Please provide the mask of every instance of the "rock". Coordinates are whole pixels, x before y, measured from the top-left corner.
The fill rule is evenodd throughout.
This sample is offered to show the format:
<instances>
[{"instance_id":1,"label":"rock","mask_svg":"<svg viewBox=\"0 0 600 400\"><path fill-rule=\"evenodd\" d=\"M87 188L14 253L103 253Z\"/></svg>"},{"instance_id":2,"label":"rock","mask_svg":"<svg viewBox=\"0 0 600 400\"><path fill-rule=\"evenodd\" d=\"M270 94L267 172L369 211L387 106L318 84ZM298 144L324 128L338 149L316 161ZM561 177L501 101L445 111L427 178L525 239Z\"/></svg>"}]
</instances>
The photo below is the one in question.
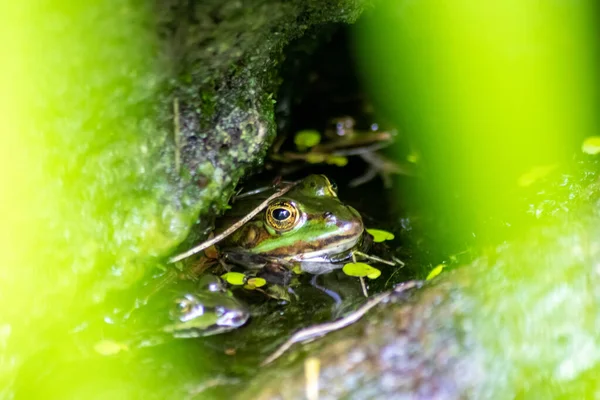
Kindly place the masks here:
<instances>
[{"instance_id":1,"label":"rock","mask_svg":"<svg viewBox=\"0 0 600 400\"><path fill-rule=\"evenodd\" d=\"M600 370L598 318L600 283L599 269L600 261L600 186L596 178L584 188L574 185L577 196L553 203L557 213L532 226L525 236L499 246L473 262L450 273L444 273L424 287L380 304L353 325L305 345L296 345L279 360L261 370L246 391L240 394L239 399L306 399L305 360L310 357L319 360L319 399L366 399L553 398L591 398L600 394L600 383L595 379Z\"/></svg>"}]
</instances>

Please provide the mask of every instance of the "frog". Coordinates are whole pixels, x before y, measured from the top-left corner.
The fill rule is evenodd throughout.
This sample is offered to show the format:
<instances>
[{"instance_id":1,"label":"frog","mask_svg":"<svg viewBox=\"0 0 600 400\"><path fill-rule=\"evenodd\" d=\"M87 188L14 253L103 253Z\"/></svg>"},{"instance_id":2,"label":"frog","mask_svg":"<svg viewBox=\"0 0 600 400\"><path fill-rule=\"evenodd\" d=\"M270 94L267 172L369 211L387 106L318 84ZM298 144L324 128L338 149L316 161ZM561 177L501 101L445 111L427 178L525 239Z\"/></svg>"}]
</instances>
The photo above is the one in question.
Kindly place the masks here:
<instances>
[{"instance_id":1,"label":"frog","mask_svg":"<svg viewBox=\"0 0 600 400\"><path fill-rule=\"evenodd\" d=\"M182 281L172 282L143 299L125 314L119 311L104 317L103 340L94 342L94 348L97 353L108 355L116 351L160 345L174 339L196 338L221 334L240 328L250 319L250 313L248 307L234 296L219 277L211 274L199 276L197 281Z\"/></svg>"},{"instance_id":2,"label":"frog","mask_svg":"<svg viewBox=\"0 0 600 400\"><path fill-rule=\"evenodd\" d=\"M349 260L356 259L358 254L365 254L371 246L372 237L366 230L360 213L352 207L344 203L338 198L336 186L324 175L314 174L300 180L285 194L272 200L265 209L217 245L224 261L241 266L248 270L260 270L274 273L295 270L315 275L323 274L342 267ZM237 197L228 211L217 223L217 233L241 218L275 192L279 186L251 192Z\"/></svg>"},{"instance_id":3,"label":"frog","mask_svg":"<svg viewBox=\"0 0 600 400\"><path fill-rule=\"evenodd\" d=\"M159 328L163 332L171 335L176 338L188 338L214 335L230 331L239 328L248 321L250 314L246 306L233 296L232 292L225 287L221 279L211 274L200 276L196 291L188 291L180 292L170 298L171 303L167 321Z\"/></svg>"}]
</instances>

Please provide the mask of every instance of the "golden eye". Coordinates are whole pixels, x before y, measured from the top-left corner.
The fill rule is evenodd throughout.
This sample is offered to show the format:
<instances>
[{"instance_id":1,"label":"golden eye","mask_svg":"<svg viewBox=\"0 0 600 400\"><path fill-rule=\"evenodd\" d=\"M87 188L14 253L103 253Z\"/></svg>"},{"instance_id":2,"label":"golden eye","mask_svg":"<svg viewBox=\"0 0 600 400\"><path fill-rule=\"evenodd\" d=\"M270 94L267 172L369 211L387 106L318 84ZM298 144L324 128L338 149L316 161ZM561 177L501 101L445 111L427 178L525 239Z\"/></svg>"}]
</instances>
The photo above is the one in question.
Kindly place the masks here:
<instances>
[{"instance_id":1,"label":"golden eye","mask_svg":"<svg viewBox=\"0 0 600 400\"><path fill-rule=\"evenodd\" d=\"M192 302L189 299L185 298L180 298L175 301L176 303L176 312L182 314L186 314L190 312L192 310L193 306Z\"/></svg>"},{"instance_id":2,"label":"golden eye","mask_svg":"<svg viewBox=\"0 0 600 400\"><path fill-rule=\"evenodd\" d=\"M266 213L266 223L277 231L286 231L291 229L298 223L298 211L295 205L290 202L284 201L278 201L268 206Z\"/></svg>"}]
</instances>

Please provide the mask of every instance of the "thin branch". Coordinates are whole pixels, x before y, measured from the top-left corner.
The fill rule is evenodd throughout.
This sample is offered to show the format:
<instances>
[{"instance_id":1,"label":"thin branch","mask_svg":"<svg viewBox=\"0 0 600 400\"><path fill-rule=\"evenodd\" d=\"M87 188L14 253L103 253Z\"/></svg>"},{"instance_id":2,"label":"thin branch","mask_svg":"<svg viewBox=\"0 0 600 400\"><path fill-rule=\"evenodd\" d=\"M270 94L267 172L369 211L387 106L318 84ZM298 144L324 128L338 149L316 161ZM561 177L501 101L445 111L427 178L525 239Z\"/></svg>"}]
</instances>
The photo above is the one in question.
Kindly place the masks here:
<instances>
[{"instance_id":1,"label":"thin branch","mask_svg":"<svg viewBox=\"0 0 600 400\"><path fill-rule=\"evenodd\" d=\"M269 197L244 217L235 223L218 235L200 244L185 252L173 257L168 260L169 263L174 263L191 256L217 243L230 235L249 221L266 207L272 200L285 194L286 193L297 184L297 182L293 182L284 187Z\"/></svg>"},{"instance_id":2,"label":"thin branch","mask_svg":"<svg viewBox=\"0 0 600 400\"><path fill-rule=\"evenodd\" d=\"M364 278L363 277L359 277L360 282L362 291L365 298L368 298L368 293Z\"/></svg>"},{"instance_id":3,"label":"thin branch","mask_svg":"<svg viewBox=\"0 0 600 400\"><path fill-rule=\"evenodd\" d=\"M365 258L368 260L376 261L382 263L392 266L393 266L397 265L393 262L380 258L376 256L369 255L365 253L359 251L355 251L354 254L361 257Z\"/></svg>"},{"instance_id":4,"label":"thin branch","mask_svg":"<svg viewBox=\"0 0 600 400\"><path fill-rule=\"evenodd\" d=\"M394 294L398 294L410 289L421 286L423 282L417 281L409 281L398 285L391 291L386 292L373 297L354 312L338 320L310 327L297 332L266 359L261 364L261 366L267 365L285 353L294 344L308 341L325 335L329 333L346 327L356 322L371 309Z\"/></svg>"},{"instance_id":5,"label":"thin branch","mask_svg":"<svg viewBox=\"0 0 600 400\"><path fill-rule=\"evenodd\" d=\"M175 168L178 174L180 174L180 168L181 164L180 155L180 119L179 106L179 102L176 96L173 101L173 112L174 132L175 154Z\"/></svg>"}]
</instances>

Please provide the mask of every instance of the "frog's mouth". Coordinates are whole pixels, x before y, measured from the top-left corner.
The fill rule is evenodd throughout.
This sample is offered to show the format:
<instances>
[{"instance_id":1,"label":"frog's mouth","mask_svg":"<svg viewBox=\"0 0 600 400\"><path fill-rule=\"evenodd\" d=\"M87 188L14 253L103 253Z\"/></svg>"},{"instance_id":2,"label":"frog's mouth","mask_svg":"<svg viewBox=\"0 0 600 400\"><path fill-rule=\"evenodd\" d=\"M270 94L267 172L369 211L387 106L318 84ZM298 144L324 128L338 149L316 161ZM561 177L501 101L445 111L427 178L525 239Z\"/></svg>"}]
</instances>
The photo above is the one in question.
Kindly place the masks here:
<instances>
[{"instance_id":1,"label":"frog's mouth","mask_svg":"<svg viewBox=\"0 0 600 400\"><path fill-rule=\"evenodd\" d=\"M338 240L334 246L325 247L316 251L302 254L290 257L290 260L304 262L302 263L320 262L339 263L347 260L351 258L354 251L366 252L370 249L373 237L368 232L363 231L361 235L349 238L346 240Z\"/></svg>"},{"instance_id":2,"label":"frog's mouth","mask_svg":"<svg viewBox=\"0 0 600 400\"><path fill-rule=\"evenodd\" d=\"M364 253L368 252L373 242L373 238L366 230L358 239L358 241L355 245L348 249L339 253L333 255L329 255L325 262L321 258L307 259L301 261L301 265L302 271L315 275L325 274L340 268L342 264L351 260L354 252L359 251Z\"/></svg>"},{"instance_id":3,"label":"frog's mouth","mask_svg":"<svg viewBox=\"0 0 600 400\"><path fill-rule=\"evenodd\" d=\"M353 235L351 238L339 240L341 239L336 236L335 245L324 246L317 250L309 252L304 252L300 254L290 256L288 259L292 261L311 262L331 262L332 255L335 255L347 252L359 246L363 235L355 236Z\"/></svg>"}]
</instances>

